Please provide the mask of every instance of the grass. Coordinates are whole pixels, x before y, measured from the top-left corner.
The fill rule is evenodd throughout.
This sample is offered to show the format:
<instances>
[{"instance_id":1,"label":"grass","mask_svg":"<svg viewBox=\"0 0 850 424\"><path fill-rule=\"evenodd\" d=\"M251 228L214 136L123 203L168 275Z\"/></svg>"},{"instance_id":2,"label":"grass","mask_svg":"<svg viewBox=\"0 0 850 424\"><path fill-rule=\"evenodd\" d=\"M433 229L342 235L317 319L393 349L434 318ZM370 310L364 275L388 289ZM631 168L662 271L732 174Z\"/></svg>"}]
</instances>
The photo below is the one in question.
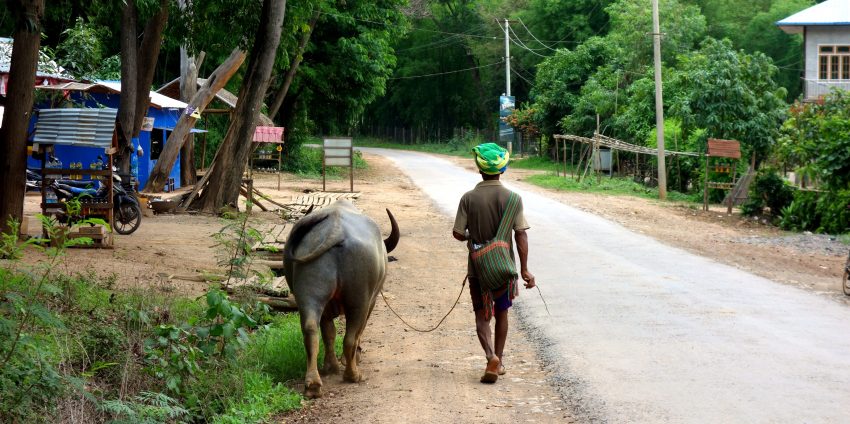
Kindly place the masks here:
<instances>
[{"instance_id":1,"label":"grass","mask_svg":"<svg viewBox=\"0 0 850 424\"><path fill-rule=\"evenodd\" d=\"M838 236L838 241L845 245L850 245L850 233L846 233Z\"/></svg>"},{"instance_id":2,"label":"grass","mask_svg":"<svg viewBox=\"0 0 850 424\"><path fill-rule=\"evenodd\" d=\"M0 266L0 328L4 337L0 342L0 353L7 354L23 306L38 312L25 333L25 343L0 372L0 421L19 422L50 421L67 422L153 422L146 418L180 411L193 421L224 423L263 422L280 413L301 407L302 395L288 384L303 379L306 364L298 314L277 316L265 327L248 334L247 341L234 358L203 362L189 383L178 393L167 392L161 379L151 372L143 351L155 328L163 324L188 325L206 314L205 298L183 298L171 296L151 288L126 291L113 289L114 278L103 278L90 274L66 275L55 271L39 293L32 290L33 277L16 262L2 262ZM341 352L341 339L337 339L337 351ZM184 422L168 419L161 422Z\"/></svg>"},{"instance_id":3,"label":"grass","mask_svg":"<svg viewBox=\"0 0 850 424\"><path fill-rule=\"evenodd\" d=\"M405 144L381 140L373 138L359 138L355 139L355 147L370 147L385 148L401 150L407 150L456 156L467 156L471 155L471 148L485 141L467 137L462 139L453 139L445 143L437 143L433 142L416 144Z\"/></svg>"},{"instance_id":4,"label":"grass","mask_svg":"<svg viewBox=\"0 0 850 424\"><path fill-rule=\"evenodd\" d=\"M658 199L658 188L649 188L625 178L616 178L603 177L598 184L595 177L584 178L580 183L570 176L566 178L550 174L529 176L525 181L543 187L557 190L586 192L591 193L600 193L616 195L626 195L652 199ZM667 200L677 202L699 202L699 194L685 194L673 191L668 191Z\"/></svg>"},{"instance_id":5,"label":"grass","mask_svg":"<svg viewBox=\"0 0 850 424\"><path fill-rule=\"evenodd\" d=\"M266 373L273 376L279 382L301 381L306 371L306 354L304 349L299 316L293 313L275 317L270 328L258 334L246 350L245 356L254 359L256 365ZM337 356L342 355L342 337L337 337L335 347ZM320 342L319 364L323 362L324 355L324 348Z\"/></svg>"}]
</instances>

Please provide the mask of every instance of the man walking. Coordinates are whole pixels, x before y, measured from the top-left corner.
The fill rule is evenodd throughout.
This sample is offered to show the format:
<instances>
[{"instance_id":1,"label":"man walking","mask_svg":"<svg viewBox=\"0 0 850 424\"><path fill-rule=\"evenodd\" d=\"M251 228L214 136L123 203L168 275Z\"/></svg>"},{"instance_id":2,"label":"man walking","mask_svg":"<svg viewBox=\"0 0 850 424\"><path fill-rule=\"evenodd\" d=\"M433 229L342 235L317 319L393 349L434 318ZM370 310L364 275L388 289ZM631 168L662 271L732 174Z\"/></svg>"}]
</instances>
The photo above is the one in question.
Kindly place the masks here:
<instances>
[{"instance_id":1,"label":"man walking","mask_svg":"<svg viewBox=\"0 0 850 424\"><path fill-rule=\"evenodd\" d=\"M512 192L503 186L499 180L501 174L507 169L509 154L505 149L493 143L484 143L473 148L476 163L483 180L472 190L464 194L460 201L452 234L458 241L467 241L470 252L494 238L507 208ZM477 335L487 359L487 364L484 375L480 378L482 383L495 383L500 375L505 374L505 367L501 364L508 330L508 310L512 305L512 301L518 293L516 279L507 280L502 287L492 290L485 289L480 282L470 257L467 272L472 303L475 314ZM534 277L527 268L528 247L526 231L529 227L523 214L521 199L516 195L519 201L517 210L509 226L513 231L520 262L520 275L525 282L525 286L528 290L536 285ZM490 320L495 315L495 342L490 327ZM513 261L513 249L511 245L510 252Z\"/></svg>"}]
</instances>

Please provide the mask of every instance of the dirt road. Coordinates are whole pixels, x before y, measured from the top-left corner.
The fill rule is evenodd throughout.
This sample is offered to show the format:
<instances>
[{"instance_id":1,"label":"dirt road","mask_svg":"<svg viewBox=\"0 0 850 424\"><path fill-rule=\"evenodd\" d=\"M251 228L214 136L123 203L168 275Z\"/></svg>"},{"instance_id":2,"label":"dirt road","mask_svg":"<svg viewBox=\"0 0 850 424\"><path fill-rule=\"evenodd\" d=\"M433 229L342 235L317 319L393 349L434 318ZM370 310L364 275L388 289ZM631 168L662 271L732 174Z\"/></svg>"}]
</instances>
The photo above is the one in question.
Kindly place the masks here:
<instances>
[{"instance_id":1,"label":"dirt road","mask_svg":"<svg viewBox=\"0 0 850 424\"><path fill-rule=\"evenodd\" d=\"M850 385L850 340L846 332L850 311L846 305L804 290L780 284L661 243L616 224L554 200L523 184L508 184L522 194L530 229L530 266L546 293L553 315L547 316L539 299L527 295L518 306L524 322L542 346L553 380L579 422L848 422L847 389ZM394 160L447 216L452 213L461 194L479 180L476 175L449 162L417 153L373 150Z\"/></svg>"}]
</instances>

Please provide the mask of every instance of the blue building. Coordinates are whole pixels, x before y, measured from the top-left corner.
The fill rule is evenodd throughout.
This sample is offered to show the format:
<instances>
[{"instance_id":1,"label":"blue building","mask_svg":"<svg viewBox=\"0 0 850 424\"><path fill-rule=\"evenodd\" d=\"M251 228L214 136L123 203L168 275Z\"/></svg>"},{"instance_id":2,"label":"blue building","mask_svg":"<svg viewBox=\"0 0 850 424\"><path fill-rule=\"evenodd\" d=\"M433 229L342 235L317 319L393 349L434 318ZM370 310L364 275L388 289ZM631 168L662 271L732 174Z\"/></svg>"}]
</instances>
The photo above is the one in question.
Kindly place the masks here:
<instances>
[{"instance_id":1,"label":"blue building","mask_svg":"<svg viewBox=\"0 0 850 424\"><path fill-rule=\"evenodd\" d=\"M142 147L144 153L139 159L139 186L144 187L167 139L188 104L152 91L150 94L151 102L148 110L145 124L138 138L133 142ZM63 84L37 87L38 90L48 93L47 98L36 104L36 110L61 107L118 108L120 100L120 81L102 81L93 83L72 82ZM86 170L104 153L101 149L90 147L62 146L57 145L55 155L63 164L64 168L69 168L69 164L74 163L81 164ZM180 187L180 162L179 157L170 173L175 188ZM28 166L32 168L40 168L42 163L29 157ZM36 113L31 126L38 120Z\"/></svg>"}]
</instances>

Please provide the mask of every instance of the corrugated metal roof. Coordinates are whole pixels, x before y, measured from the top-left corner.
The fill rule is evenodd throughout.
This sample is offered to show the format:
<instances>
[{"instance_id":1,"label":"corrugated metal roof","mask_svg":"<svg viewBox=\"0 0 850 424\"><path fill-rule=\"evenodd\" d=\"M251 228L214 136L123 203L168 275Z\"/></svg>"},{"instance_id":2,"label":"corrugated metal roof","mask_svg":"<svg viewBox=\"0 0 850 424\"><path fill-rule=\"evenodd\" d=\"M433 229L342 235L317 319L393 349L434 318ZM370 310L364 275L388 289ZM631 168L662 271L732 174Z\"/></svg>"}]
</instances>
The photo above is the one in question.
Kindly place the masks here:
<instances>
[{"instance_id":1,"label":"corrugated metal roof","mask_svg":"<svg viewBox=\"0 0 850 424\"><path fill-rule=\"evenodd\" d=\"M56 85L44 86L38 86L37 89L69 91L78 91L116 94L120 94L121 85L120 81L99 81L94 83L71 82ZM186 108L187 104L181 101L166 96L156 92L150 91L151 105L161 109L182 109Z\"/></svg>"},{"instance_id":2,"label":"corrugated metal roof","mask_svg":"<svg viewBox=\"0 0 850 424\"><path fill-rule=\"evenodd\" d=\"M117 109L109 108L60 108L58 109L43 109L39 111L33 141L37 143L109 148L112 144L113 135L116 123Z\"/></svg>"},{"instance_id":3,"label":"corrugated metal roof","mask_svg":"<svg viewBox=\"0 0 850 424\"><path fill-rule=\"evenodd\" d=\"M775 24L788 33L797 33L802 32L802 27L809 26L840 26L845 25L850 26L850 0L829 0L803 10L791 16L777 22Z\"/></svg>"}]
</instances>

